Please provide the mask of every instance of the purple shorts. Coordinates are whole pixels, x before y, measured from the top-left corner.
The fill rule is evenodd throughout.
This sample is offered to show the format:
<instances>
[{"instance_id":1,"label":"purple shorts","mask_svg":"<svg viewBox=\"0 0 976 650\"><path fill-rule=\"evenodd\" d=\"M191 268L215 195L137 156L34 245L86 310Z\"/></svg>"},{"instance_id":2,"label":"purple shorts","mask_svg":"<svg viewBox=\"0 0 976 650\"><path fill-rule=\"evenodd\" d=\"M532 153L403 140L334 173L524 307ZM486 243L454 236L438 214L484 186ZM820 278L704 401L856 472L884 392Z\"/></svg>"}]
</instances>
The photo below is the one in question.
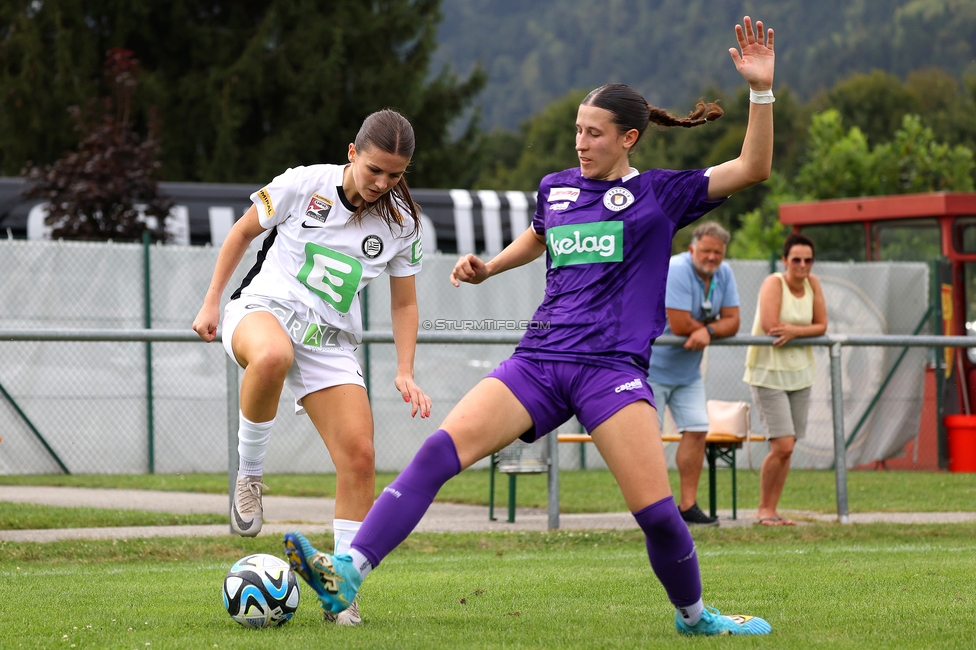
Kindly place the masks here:
<instances>
[{"instance_id":1,"label":"purple shorts","mask_svg":"<svg viewBox=\"0 0 976 650\"><path fill-rule=\"evenodd\" d=\"M638 400L646 400L654 407L653 396L645 378L638 369L619 369L569 362L530 359L513 355L486 376L496 378L504 383L527 410L535 426L520 437L530 443L543 437L575 415L586 431L590 432L623 407Z\"/></svg>"}]
</instances>

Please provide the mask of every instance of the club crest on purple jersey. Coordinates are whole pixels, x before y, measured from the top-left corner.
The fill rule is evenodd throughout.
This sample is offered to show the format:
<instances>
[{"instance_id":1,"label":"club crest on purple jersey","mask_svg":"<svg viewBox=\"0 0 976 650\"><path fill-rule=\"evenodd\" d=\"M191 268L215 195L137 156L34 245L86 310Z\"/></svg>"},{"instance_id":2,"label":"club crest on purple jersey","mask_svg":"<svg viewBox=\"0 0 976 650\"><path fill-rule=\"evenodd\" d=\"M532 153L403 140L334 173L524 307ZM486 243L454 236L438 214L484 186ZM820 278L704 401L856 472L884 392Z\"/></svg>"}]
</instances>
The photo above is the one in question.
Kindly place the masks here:
<instances>
[{"instance_id":1,"label":"club crest on purple jersey","mask_svg":"<svg viewBox=\"0 0 976 650\"><path fill-rule=\"evenodd\" d=\"M634 203L635 199L633 194L625 188L621 187L616 187L607 191L604 195L603 203L606 208L616 212L624 209Z\"/></svg>"}]
</instances>

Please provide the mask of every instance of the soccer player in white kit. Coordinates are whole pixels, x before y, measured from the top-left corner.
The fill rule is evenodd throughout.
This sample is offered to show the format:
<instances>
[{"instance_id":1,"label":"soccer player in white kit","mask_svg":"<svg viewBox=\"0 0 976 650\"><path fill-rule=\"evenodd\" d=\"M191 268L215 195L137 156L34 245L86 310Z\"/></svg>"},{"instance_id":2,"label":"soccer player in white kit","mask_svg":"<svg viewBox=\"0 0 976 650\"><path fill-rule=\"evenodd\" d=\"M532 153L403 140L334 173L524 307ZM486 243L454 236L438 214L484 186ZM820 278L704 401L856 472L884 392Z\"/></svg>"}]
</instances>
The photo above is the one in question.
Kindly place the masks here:
<instances>
[{"instance_id":1,"label":"soccer player in white kit","mask_svg":"<svg viewBox=\"0 0 976 650\"><path fill-rule=\"evenodd\" d=\"M372 416L361 369L353 352L363 339L359 291L384 270L390 275L392 325L398 362L395 385L411 408L411 416L429 417L432 400L413 381L418 315L414 275L421 270L420 210L412 199L404 177L416 144L411 124L394 110L383 110L368 116L348 149L348 165L324 164L291 168L251 196L253 204L233 226L221 248L205 301L192 326L206 342L215 339L221 295L253 239L268 232L255 264L224 309L222 340L227 353L244 369L240 393L239 472L230 518L233 530L243 536L257 536L263 524L263 463L282 388L286 384L296 397L296 413L307 413L323 440L336 467L335 553L346 552L374 500L375 478ZM339 624L361 623L357 606L334 617Z\"/></svg>"}]
</instances>

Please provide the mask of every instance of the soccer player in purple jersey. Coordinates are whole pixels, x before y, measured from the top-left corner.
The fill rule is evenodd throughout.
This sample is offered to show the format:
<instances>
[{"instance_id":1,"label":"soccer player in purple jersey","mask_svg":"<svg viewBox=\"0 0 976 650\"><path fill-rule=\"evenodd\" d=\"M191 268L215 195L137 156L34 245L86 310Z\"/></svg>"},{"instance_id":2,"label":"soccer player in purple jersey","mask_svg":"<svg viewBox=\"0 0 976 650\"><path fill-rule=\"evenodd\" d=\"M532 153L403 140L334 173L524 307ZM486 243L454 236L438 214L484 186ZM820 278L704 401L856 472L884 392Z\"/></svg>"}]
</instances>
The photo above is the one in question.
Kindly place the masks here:
<instances>
[{"instance_id":1,"label":"soccer player in purple jersey","mask_svg":"<svg viewBox=\"0 0 976 650\"><path fill-rule=\"evenodd\" d=\"M750 116L740 156L708 170L638 172L629 165L629 155L650 121L662 126L697 126L722 115L717 106L701 104L688 118L680 119L648 104L638 93L619 83L595 89L578 108L576 143L580 167L548 175L541 182L533 226L488 263L468 254L457 262L450 281L475 284L548 253L545 297L533 320L549 323L548 329L528 329L513 355L464 396L399 476L377 499L347 554L331 556L318 551L298 532L287 533L284 548L294 570L314 588L324 609L337 612L349 606L364 578L416 527L442 485L465 468L519 439L538 440L575 414L589 433L620 487L626 503L645 535L650 564L676 609L676 629L683 634L769 634L771 627L763 618L724 615L704 605L695 545L672 497L653 397L645 382L652 341L664 330L666 280L674 232L719 205L726 196L769 178L773 139L772 86L774 68L773 31L747 17L735 29L739 49L729 49L735 66L750 85Z\"/></svg>"}]
</instances>

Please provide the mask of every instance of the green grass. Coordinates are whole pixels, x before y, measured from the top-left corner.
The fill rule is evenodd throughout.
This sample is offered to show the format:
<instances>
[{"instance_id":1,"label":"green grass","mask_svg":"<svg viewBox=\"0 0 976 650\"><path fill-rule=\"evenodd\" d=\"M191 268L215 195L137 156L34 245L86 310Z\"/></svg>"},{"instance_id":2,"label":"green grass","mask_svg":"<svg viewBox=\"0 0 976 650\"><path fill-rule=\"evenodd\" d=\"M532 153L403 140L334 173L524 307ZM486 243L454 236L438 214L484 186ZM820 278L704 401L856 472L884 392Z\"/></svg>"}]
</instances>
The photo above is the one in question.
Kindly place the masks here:
<instances>
[{"instance_id":1,"label":"green grass","mask_svg":"<svg viewBox=\"0 0 976 650\"><path fill-rule=\"evenodd\" d=\"M198 525L209 524L227 524L227 516L220 514L181 514L136 510L119 510L95 508L75 508L4 502L0 501L0 530L16 530L97 527Z\"/></svg>"},{"instance_id":2,"label":"green grass","mask_svg":"<svg viewBox=\"0 0 976 650\"><path fill-rule=\"evenodd\" d=\"M976 479L975 475L931 472L848 471L849 508L851 512L932 512L971 511L976 509ZM167 490L215 493L227 493L227 476L222 474L157 475L52 475L0 476L0 485L60 485L86 487ZM624 511L625 507L612 476L605 470L565 471L560 473L561 511L569 513ZM831 471L794 470L789 475L781 503L781 508L828 513L836 512L835 477ZM335 497L335 474L274 474L264 479L271 488L270 495ZM485 470L467 470L447 483L438 495L438 501L483 505L488 503L489 473ZM517 479L517 505L546 508L546 475L523 475ZM757 508L759 493L759 471L738 470L738 508L749 509ZM731 476L729 470L719 470L717 476L718 508L731 508ZM507 503L508 476L496 474L496 506L504 509ZM705 505L708 497L707 471L703 471L698 503ZM386 472L377 475L377 494L397 475ZM672 488L677 490L677 472L670 473Z\"/></svg>"},{"instance_id":3,"label":"green grass","mask_svg":"<svg viewBox=\"0 0 976 650\"><path fill-rule=\"evenodd\" d=\"M976 569L971 559L976 547L976 524L936 526L862 526L810 525L792 529L747 527L695 531L707 603L729 613L753 613L769 620L775 632L770 637L729 640L680 639L673 629L673 611L649 568L641 535L635 531L413 535L365 583L361 596L366 625L353 630L323 624L311 590L304 589L296 618L280 629L253 631L242 629L224 613L218 592L224 574L234 560L253 551L281 555L279 539L203 538L0 544L0 620L0 648L96 647L231 648L333 647L454 649L459 647L606 648L724 647L797 648L967 648L976 629Z\"/></svg>"}]
</instances>

